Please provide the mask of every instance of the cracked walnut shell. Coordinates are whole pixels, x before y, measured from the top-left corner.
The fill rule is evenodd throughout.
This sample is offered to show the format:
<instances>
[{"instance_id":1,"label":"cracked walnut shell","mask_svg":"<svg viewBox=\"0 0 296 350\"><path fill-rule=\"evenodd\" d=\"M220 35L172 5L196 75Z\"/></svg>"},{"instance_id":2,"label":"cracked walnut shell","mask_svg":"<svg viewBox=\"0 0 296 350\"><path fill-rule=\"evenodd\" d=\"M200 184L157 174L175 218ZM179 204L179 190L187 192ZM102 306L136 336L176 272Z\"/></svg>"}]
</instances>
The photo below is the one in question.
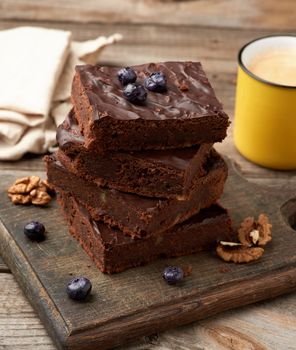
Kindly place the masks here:
<instances>
[{"instance_id":1,"label":"cracked walnut shell","mask_svg":"<svg viewBox=\"0 0 296 350\"><path fill-rule=\"evenodd\" d=\"M268 217L264 214L260 214L257 221L252 217L248 217L242 222L238 231L238 238L241 243L245 245L265 246L268 242L272 240L271 231L272 226L269 222Z\"/></svg>"},{"instance_id":2,"label":"cracked walnut shell","mask_svg":"<svg viewBox=\"0 0 296 350\"><path fill-rule=\"evenodd\" d=\"M222 259L227 262L242 263L246 263L257 260L263 255L264 249L260 247L253 247L249 245L247 246L240 243L227 242L221 241L218 245L216 249L217 255Z\"/></svg>"},{"instance_id":3,"label":"cracked walnut shell","mask_svg":"<svg viewBox=\"0 0 296 350\"><path fill-rule=\"evenodd\" d=\"M16 180L13 185L9 187L8 191L8 195L11 200L14 204L27 204L31 203L35 205L45 205L51 201L51 197L48 193L50 188L46 181L41 180L39 176L30 176L22 178Z\"/></svg>"}]
</instances>

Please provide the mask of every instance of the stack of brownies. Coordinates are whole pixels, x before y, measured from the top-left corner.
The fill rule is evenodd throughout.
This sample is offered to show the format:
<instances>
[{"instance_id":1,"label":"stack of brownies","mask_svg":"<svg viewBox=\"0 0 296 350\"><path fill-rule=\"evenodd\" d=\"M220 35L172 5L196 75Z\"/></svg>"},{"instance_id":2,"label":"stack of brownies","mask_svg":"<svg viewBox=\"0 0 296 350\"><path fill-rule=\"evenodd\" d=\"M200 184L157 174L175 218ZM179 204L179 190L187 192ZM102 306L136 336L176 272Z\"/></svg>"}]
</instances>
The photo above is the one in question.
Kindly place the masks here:
<instances>
[{"instance_id":1,"label":"stack of brownies","mask_svg":"<svg viewBox=\"0 0 296 350\"><path fill-rule=\"evenodd\" d=\"M226 210L216 203L222 194L227 175L227 164L212 147L214 142L221 142L225 137L229 121L214 93L200 63L184 62L169 62L141 65L126 69L86 65L77 67L72 87L72 100L74 107L58 129L57 136L59 148L55 155L45 157L49 181L59 193L59 200L72 234L103 272L113 273L150 262L160 257L172 257L190 254L213 247L219 240L229 240L232 234L230 219Z\"/></svg>"}]
</instances>

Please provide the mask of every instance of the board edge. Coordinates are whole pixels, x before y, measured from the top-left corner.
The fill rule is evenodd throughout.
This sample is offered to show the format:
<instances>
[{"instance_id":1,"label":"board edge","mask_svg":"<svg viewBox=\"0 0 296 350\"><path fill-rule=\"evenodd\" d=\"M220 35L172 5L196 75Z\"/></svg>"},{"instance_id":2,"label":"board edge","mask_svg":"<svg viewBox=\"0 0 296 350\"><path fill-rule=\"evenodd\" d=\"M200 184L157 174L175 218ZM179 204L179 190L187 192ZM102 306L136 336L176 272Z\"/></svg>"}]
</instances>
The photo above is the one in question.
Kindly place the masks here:
<instances>
[{"instance_id":1,"label":"board edge","mask_svg":"<svg viewBox=\"0 0 296 350\"><path fill-rule=\"evenodd\" d=\"M228 310L237 308L272 298L295 291L296 287L296 263L287 267L281 268L263 276L260 276L242 281L239 286L234 283L219 286L205 295L196 293L185 300L175 301L171 304L159 305L149 310L141 312L141 315L137 314L123 317L91 329L69 334L67 344L71 350L89 350L97 346L102 350L128 343L140 337L188 324L217 314ZM236 299L229 299L228 292L232 292L235 287L239 292ZM217 295L220 295L219 299L220 307L216 310ZM256 284L256 292L249 286ZM272 278L275 283L269 283Z\"/></svg>"},{"instance_id":2,"label":"board edge","mask_svg":"<svg viewBox=\"0 0 296 350\"><path fill-rule=\"evenodd\" d=\"M25 258L25 255L21 249L17 244L15 240L11 237L2 220L0 218L0 237L1 241L0 250L0 254L6 264L19 284L23 292L50 335L56 346L60 349L64 349L67 345L70 332L65 321L59 312L55 304L46 291L34 270L30 264ZM48 321L53 318L54 322ZM36 289L32 288L35 284ZM38 310L42 309L43 313ZM31 279L27 279L29 275ZM51 315L51 318L46 316Z\"/></svg>"}]
</instances>

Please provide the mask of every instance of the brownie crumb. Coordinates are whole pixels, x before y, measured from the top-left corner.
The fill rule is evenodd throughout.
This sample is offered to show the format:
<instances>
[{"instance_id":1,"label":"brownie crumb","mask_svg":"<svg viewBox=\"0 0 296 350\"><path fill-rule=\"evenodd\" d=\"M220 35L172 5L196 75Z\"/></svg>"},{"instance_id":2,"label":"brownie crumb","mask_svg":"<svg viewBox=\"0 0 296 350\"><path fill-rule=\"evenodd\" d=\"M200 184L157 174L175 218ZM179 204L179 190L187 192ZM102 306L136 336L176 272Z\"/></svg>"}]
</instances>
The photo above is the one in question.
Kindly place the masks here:
<instances>
[{"instance_id":1,"label":"brownie crumb","mask_svg":"<svg viewBox=\"0 0 296 350\"><path fill-rule=\"evenodd\" d=\"M185 266L183 267L184 277L187 277L191 275L192 273L193 268L192 267L191 265L187 265L189 266Z\"/></svg>"},{"instance_id":2,"label":"brownie crumb","mask_svg":"<svg viewBox=\"0 0 296 350\"><path fill-rule=\"evenodd\" d=\"M230 272L230 269L226 267L220 267L219 270L220 273L225 273Z\"/></svg>"},{"instance_id":3,"label":"brownie crumb","mask_svg":"<svg viewBox=\"0 0 296 350\"><path fill-rule=\"evenodd\" d=\"M188 85L186 83L182 82L179 86L179 89L182 91L188 91L189 89Z\"/></svg>"}]
</instances>

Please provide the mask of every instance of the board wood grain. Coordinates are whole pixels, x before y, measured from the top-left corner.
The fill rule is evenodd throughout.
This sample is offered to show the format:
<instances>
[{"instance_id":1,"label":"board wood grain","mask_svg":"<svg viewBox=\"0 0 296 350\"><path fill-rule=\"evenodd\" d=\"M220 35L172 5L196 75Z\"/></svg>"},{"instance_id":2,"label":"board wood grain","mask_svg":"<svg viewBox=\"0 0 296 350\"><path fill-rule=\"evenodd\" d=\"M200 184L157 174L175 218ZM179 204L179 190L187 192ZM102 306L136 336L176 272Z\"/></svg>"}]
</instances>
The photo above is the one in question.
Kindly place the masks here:
<instances>
[{"instance_id":1,"label":"board wood grain","mask_svg":"<svg viewBox=\"0 0 296 350\"><path fill-rule=\"evenodd\" d=\"M193 25L206 26L253 28L271 28L275 30L285 29L290 30L295 26L295 0L270 0L266 1L258 0L216 0L212 1L206 0L184 1L138 0L114 0L102 1L90 0L83 2L76 0L54 0L50 1L30 0L0 0L0 19L44 20L86 23L92 22L115 23L155 23L179 25L185 24L189 26Z\"/></svg>"},{"instance_id":2,"label":"board wood grain","mask_svg":"<svg viewBox=\"0 0 296 350\"><path fill-rule=\"evenodd\" d=\"M153 333L210 316L225 310L273 297L296 289L296 280L295 231L290 228L291 202L282 207L287 198L295 196L290 190L289 194L251 184L238 175L235 168L231 168L229 179L222 202L229 208L236 226L244 217L264 211L270 216L273 226L274 238L262 260L251 264L241 265L227 265L228 273L222 273L220 268L225 268L226 264L210 253L203 253L178 259L162 260L148 266L129 270L121 274L110 276L100 273L80 247L68 233L64 222L54 202L48 208L22 207L15 207L7 200L0 203L1 229L1 254L33 305L52 336L60 347L67 349L92 349L95 345L102 349L128 342L139 336ZM83 304L73 302L66 297L65 286L72 275L86 275L93 281L94 291L91 302ZM193 273L181 287L173 288L165 284L161 278L161 272L166 264L172 262L183 266L189 265L193 267ZM24 223L31 218L44 222L49 236L45 242L33 244L24 238L22 231ZM1 180L2 192L12 180L12 176L2 175Z\"/></svg>"},{"instance_id":3,"label":"board wood grain","mask_svg":"<svg viewBox=\"0 0 296 350\"><path fill-rule=\"evenodd\" d=\"M144 62L170 60L199 60L206 64L208 63L207 69L211 74L218 73L223 73L224 81L230 81L233 77L227 77L227 73L235 73L237 52L242 45L255 38L273 33L273 29L265 30L259 28L251 30L240 28L187 26L183 23L176 27L172 25L165 26L153 24L136 25L127 23L117 23L113 24L105 23L87 23L80 26L74 23L45 21L39 22L28 20L25 25L38 26L67 30L73 32L73 39L80 41L94 38L100 35L110 35L116 32L122 34L123 40L103 51L99 61L104 63L120 65L131 64L141 64ZM20 25L17 20L0 21L0 29L8 29ZM296 23L289 30L296 30ZM289 31L281 29L283 33ZM214 63L219 61L219 65Z\"/></svg>"},{"instance_id":4,"label":"board wood grain","mask_svg":"<svg viewBox=\"0 0 296 350\"><path fill-rule=\"evenodd\" d=\"M193 323L189 326L180 327L158 334L143 337L129 345L118 348L118 350L199 350L227 349L233 350L233 343L239 349L289 350L294 349L296 326L296 293L277 298L272 301L259 303L235 310L228 311L211 318ZM19 287L12 274L0 274L0 283L2 287L0 295L1 312L0 317L0 349L11 350L57 350L52 341L48 336L41 322L33 310L27 299Z\"/></svg>"}]
</instances>

